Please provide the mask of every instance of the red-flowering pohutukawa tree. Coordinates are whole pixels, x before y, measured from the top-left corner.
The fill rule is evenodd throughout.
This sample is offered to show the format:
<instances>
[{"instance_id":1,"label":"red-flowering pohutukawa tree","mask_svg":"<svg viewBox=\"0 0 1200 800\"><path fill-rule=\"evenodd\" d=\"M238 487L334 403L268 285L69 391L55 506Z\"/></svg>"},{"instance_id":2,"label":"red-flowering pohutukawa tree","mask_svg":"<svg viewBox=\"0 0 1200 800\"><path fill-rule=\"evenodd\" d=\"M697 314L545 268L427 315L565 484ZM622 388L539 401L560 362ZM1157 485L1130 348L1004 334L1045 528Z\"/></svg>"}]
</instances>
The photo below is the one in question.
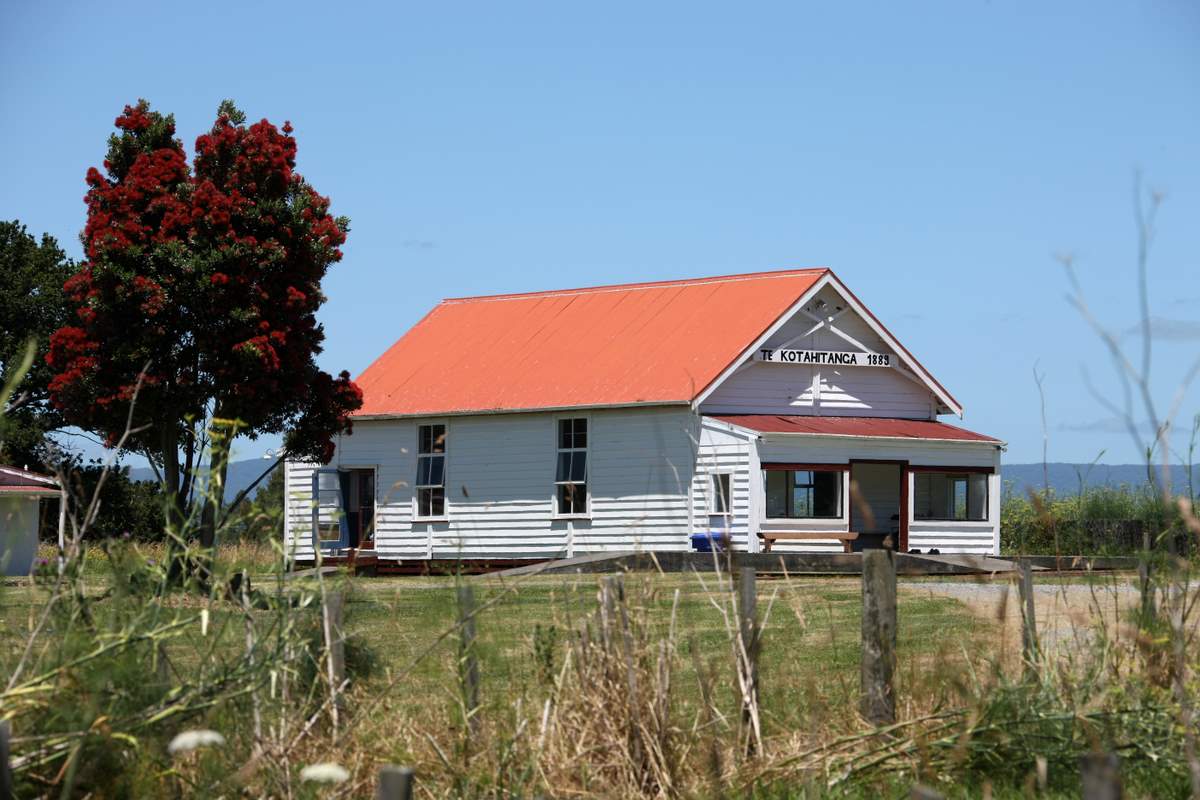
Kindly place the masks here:
<instances>
[{"instance_id":1,"label":"red-flowering pohutukawa tree","mask_svg":"<svg viewBox=\"0 0 1200 800\"><path fill-rule=\"evenodd\" d=\"M53 333L47 360L57 373L50 384L52 400L74 423L132 451L145 453L158 468L170 502L166 517L168 532L179 533L182 521L200 510L202 544L213 544L230 444L235 436L284 433L286 455L329 462L336 434L350 432L349 414L361 406L361 393L345 371L333 378L314 363L325 334L314 316L324 299L319 284L330 266L341 259L349 220L329 215L329 203L295 171L296 144L289 122L279 129L266 120L247 126L244 115L229 101L222 103L211 131L197 138L192 168L175 133L173 115L161 115L142 100L115 120L119 132L110 136L104 174L92 167L87 174L86 262L64 287L77 307L77 322ZM215 503L195 498L194 481L206 451L213 488L204 495Z\"/></svg>"}]
</instances>

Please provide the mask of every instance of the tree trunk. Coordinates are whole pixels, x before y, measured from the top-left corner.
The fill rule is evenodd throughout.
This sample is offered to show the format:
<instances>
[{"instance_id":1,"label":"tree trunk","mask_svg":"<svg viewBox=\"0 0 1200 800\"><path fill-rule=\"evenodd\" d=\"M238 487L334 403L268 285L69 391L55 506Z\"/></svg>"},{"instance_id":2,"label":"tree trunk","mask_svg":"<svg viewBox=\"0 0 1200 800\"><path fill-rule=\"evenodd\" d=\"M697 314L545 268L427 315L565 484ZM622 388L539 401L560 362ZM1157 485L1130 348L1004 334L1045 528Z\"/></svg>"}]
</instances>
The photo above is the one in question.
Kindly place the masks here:
<instances>
[{"instance_id":1,"label":"tree trunk","mask_svg":"<svg viewBox=\"0 0 1200 800\"><path fill-rule=\"evenodd\" d=\"M164 426L160 439L160 456L164 465L162 473L164 500L164 525L168 535L182 536L183 510L179 495L181 479L178 457L178 434L171 426Z\"/></svg>"},{"instance_id":2,"label":"tree trunk","mask_svg":"<svg viewBox=\"0 0 1200 800\"><path fill-rule=\"evenodd\" d=\"M222 405L219 401L214 407L210 432L208 480L205 489L199 527L200 556L196 566L196 571L202 583L207 585L212 575L212 567L215 560L218 521L224 498L224 490L232 441L237 431L236 425L220 418Z\"/></svg>"},{"instance_id":3,"label":"tree trunk","mask_svg":"<svg viewBox=\"0 0 1200 800\"><path fill-rule=\"evenodd\" d=\"M164 509L164 529L167 540L167 549L168 575L171 583L178 583L185 573L183 530L184 513L180 490L181 480L178 453L179 442L177 429L171 425L163 425L160 435L160 456L163 464L162 477L163 484L162 488Z\"/></svg>"},{"instance_id":4,"label":"tree trunk","mask_svg":"<svg viewBox=\"0 0 1200 800\"><path fill-rule=\"evenodd\" d=\"M209 479L205 495L200 527L200 545L206 549L214 549L216 544L216 533L218 514L223 505L224 489L228 466L228 459L231 443L227 438L213 443L210 453Z\"/></svg>"}]
</instances>

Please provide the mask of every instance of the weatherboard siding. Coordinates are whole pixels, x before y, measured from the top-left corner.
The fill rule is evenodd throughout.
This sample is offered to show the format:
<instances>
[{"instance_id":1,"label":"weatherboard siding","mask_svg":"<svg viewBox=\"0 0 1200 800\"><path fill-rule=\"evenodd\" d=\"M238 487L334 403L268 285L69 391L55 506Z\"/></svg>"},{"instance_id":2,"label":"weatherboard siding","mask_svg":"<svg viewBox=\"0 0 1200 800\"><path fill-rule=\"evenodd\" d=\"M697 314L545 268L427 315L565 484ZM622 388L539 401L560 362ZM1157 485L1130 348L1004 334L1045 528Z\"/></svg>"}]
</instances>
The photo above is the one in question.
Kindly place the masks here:
<instances>
[{"instance_id":1,"label":"weatherboard siding","mask_svg":"<svg viewBox=\"0 0 1200 800\"><path fill-rule=\"evenodd\" d=\"M356 422L353 435L340 438L331 467L374 467L377 471L375 550L380 557L400 559L503 558L547 558L628 549L680 550L688 548L691 518L687 491L693 477L695 417L685 409L635 409L581 412L576 414L539 413ZM557 518L553 502L558 418L580 415L589 419L588 487L590 496L589 513L585 518ZM445 493L447 512L444 520L424 520L414 517L413 484L416 473L417 425L431 422L447 424ZM296 541L298 558L311 557L311 465L289 464L289 535L289 546Z\"/></svg>"},{"instance_id":2,"label":"weatherboard siding","mask_svg":"<svg viewBox=\"0 0 1200 800\"><path fill-rule=\"evenodd\" d=\"M999 467L999 450L990 443L754 434L729 425L680 410L638 409L582 412L589 420L589 470L590 514L585 518L559 519L552 513L557 420L565 414L541 413L359 422L353 436L340 438L332 466L376 468L376 553L387 559L550 558L607 551L688 549L690 532L727 528L736 550L759 550L759 530L842 531L849 530L850 488L845 481L840 519L800 520L766 519L761 462L842 464L852 460L895 459L917 466ZM981 522L923 522L912 519L913 503L909 502L909 547L946 553L998 553L1000 479L997 472L989 480L989 520ZM417 424L439 421L447 425L446 519L432 521L415 519L412 486L416 471ZM298 560L312 559L312 464L288 462L286 474L288 505L286 545ZM728 518L713 515L712 476L715 472L731 474L732 504ZM841 552L839 540L777 541L772 551Z\"/></svg>"},{"instance_id":3,"label":"weatherboard siding","mask_svg":"<svg viewBox=\"0 0 1200 800\"><path fill-rule=\"evenodd\" d=\"M738 550L756 550L758 537L751 538L758 512L758 499L754 475L758 470L752 437L721 423L705 419L702 425L696 458L697 467L692 486L692 510L693 526L696 531L712 531L726 534ZM731 511L727 516L714 513L715 506L713 480L714 474L730 474Z\"/></svg>"},{"instance_id":4,"label":"weatherboard siding","mask_svg":"<svg viewBox=\"0 0 1200 800\"><path fill-rule=\"evenodd\" d=\"M285 551L291 559L304 561L313 559L312 514L312 477L318 465L305 462L287 461L285 465L284 487L286 502L286 509L284 529L285 535L284 543Z\"/></svg>"},{"instance_id":5,"label":"weatherboard siding","mask_svg":"<svg viewBox=\"0 0 1200 800\"><path fill-rule=\"evenodd\" d=\"M944 442L916 439L893 439L812 435L764 434L759 444L759 455L763 462L821 463L842 464L854 460L889 460L906 461L913 466L957 466L994 467L997 447L993 442Z\"/></svg>"},{"instance_id":6,"label":"weatherboard siding","mask_svg":"<svg viewBox=\"0 0 1200 800\"><path fill-rule=\"evenodd\" d=\"M866 416L934 420L934 399L930 392L902 375L894 368L811 366L756 362L749 362L717 388L701 405L704 414L788 414L834 416Z\"/></svg>"}]
</instances>

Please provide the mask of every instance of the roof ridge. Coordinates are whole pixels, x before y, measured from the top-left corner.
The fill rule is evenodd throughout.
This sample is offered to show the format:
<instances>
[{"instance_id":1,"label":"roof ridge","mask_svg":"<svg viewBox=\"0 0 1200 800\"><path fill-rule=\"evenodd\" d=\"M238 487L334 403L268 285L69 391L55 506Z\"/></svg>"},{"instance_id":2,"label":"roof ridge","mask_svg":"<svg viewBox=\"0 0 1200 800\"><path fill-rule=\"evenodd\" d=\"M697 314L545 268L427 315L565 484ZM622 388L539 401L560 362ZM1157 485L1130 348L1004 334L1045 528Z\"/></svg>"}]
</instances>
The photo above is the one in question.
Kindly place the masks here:
<instances>
[{"instance_id":1,"label":"roof ridge","mask_svg":"<svg viewBox=\"0 0 1200 800\"><path fill-rule=\"evenodd\" d=\"M471 302L492 301L538 297L549 297L670 287L671 286L690 286L815 274L831 272L830 267L805 267L788 269L681 279L620 284L608 284L595 286L553 290L444 298L439 305Z\"/></svg>"}]
</instances>

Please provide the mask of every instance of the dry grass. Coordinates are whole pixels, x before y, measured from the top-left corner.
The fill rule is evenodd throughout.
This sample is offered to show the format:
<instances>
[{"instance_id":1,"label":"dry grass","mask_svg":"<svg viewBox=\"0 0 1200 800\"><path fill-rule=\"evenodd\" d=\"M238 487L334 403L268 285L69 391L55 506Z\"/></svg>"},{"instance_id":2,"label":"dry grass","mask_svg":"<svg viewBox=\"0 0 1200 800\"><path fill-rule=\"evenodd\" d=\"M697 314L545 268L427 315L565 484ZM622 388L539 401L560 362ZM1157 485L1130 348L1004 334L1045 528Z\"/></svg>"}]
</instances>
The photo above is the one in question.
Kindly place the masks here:
<instances>
[{"instance_id":1,"label":"dry grass","mask_svg":"<svg viewBox=\"0 0 1200 800\"><path fill-rule=\"evenodd\" d=\"M897 685L899 727L882 736L857 716L860 588L858 579L762 579L758 588L762 638L760 669L762 745L749 755L736 664L739 647L730 585L711 576L632 574L623 577L620 602L604 603L599 576L469 579L480 602L473 654L480 666L482 706L469 724L460 677L455 580L426 578L336 579L323 589L347 591L347 688L336 731L328 719L318 611L321 588L310 581L289 581L281 597L311 598L288 610L262 607L251 614L257 637L265 640L287 614L298 633L278 648L269 678L239 697L163 731L163 736L188 726L212 727L226 735L225 748L169 760L159 739L123 756L143 793L177 792L191 786L200 796L245 791L254 796L370 796L378 767L394 762L416 768L423 797L577 796L582 797L871 796L901 793L916 777L977 793L993 769L995 796L1019 793L1036 769L1035 750L1044 746L1051 763L1050 794L1078 792L1073 758L1082 744L1063 739L1062 714L1095 731L1109 730L1112 687L1145 681L1136 639L1096 632L1095 619L1074 618L1083 646L1070 660L1046 661L1046 686L1021 684L1021 665L994 605L930 594L929 584L901 580ZM210 615L206 633L196 623L163 645L182 686L239 661L245 652L243 610L224 598L168 593L158 602L175 613ZM0 666L9 667L48 590L28 586L5 592L0 618ZM324 790L298 780L303 765L334 760L350 771L349 781ZM97 610L109 601L101 559L86 569L82 585ZM1174 786L1174 771L1134 776L1132 797ZM1156 715L1124 726L1160 750ZM222 553L222 563L268 564L258 550ZM250 697L256 698L267 733L254 734ZM301 655L304 641L316 642L307 668ZM1100 673L1087 658L1099 642ZM265 574L256 582L263 591L275 591ZM1153 751L1165 763L1176 756Z\"/></svg>"}]
</instances>

